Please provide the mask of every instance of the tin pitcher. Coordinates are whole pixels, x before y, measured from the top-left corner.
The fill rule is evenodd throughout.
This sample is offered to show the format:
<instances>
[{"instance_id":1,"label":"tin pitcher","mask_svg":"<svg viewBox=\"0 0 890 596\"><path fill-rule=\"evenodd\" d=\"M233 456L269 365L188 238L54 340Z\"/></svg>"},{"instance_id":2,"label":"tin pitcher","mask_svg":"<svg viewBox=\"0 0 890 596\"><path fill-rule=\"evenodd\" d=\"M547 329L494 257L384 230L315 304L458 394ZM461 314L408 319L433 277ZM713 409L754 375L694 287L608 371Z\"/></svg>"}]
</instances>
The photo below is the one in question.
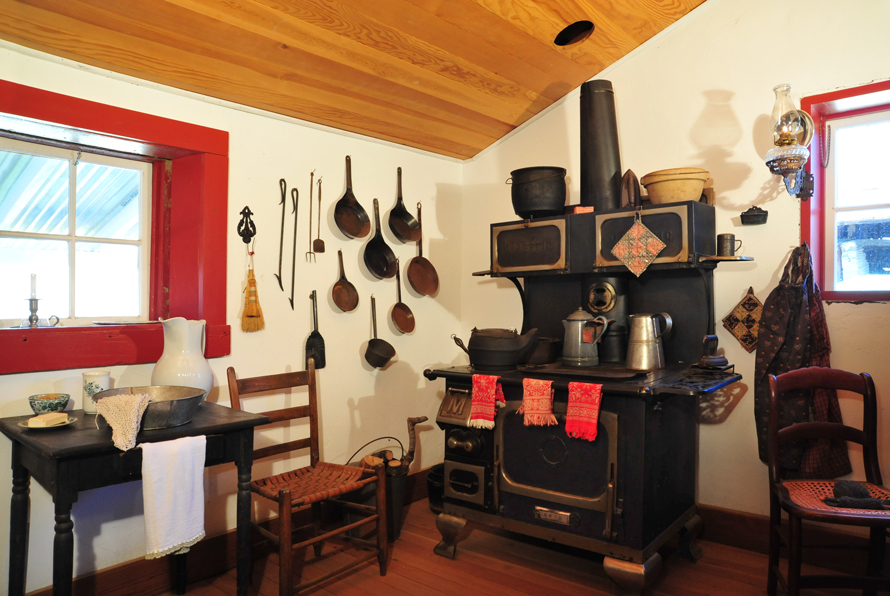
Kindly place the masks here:
<instances>
[{"instance_id":1,"label":"tin pitcher","mask_svg":"<svg viewBox=\"0 0 890 596\"><path fill-rule=\"evenodd\" d=\"M644 371L665 368L665 358L661 338L672 329L672 318L666 313L660 313L654 314L642 313L629 315L629 325L630 329L627 352L626 365L627 369ZM658 316L664 317L665 327L660 333L658 330Z\"/></svg>"},{"instance_id":2,"label":"tin pitcher","mask_svg":"<svg viewBox=\"0 0 890 596\"><path fill-rule=\"evenodd\" d=\"M562 361L566 366L585 367L590 367L599 365L597 342L606 330L609 321L603 316L594 317L583 309L579 308L563 321L565 332Z\"/></svg>"}]
</instances>

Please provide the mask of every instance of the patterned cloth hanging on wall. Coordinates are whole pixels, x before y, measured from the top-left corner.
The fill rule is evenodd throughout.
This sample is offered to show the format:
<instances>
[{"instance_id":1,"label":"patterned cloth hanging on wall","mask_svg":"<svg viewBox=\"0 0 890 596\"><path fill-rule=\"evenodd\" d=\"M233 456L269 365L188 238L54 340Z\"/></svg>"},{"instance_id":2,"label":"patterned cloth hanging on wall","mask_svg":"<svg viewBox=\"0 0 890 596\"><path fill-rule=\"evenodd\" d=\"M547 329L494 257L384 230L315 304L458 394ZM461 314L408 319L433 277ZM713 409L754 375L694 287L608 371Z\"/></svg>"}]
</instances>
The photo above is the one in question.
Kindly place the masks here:
<instances>
[{"instance_id":1,"label":"patterned cloth hanging on wall","mask_svg":"<svg viewBox=\"0 0 890 596\"><path fill-rule=\"evenodd\" d=\"M739 342L750 354L756 349L760 320L762 315L763 305L753 292L753 287L749 287L747 294L723 320L723 325Z\"/></svg>"},{"instance_id":2,"label":"patterned cloth hanging on wall","mask_svg":"<svg viewBox=\"0 0 890 596\"><path fill-rule=\"evenodd\" d=\"M632 272L638 277L643 273L665 247L665 243L643 224L641 220L641 213L637 211L635 217L635 222L625 235L616 243L611 252L617 258Z\"/></svg>"}]
</instances>

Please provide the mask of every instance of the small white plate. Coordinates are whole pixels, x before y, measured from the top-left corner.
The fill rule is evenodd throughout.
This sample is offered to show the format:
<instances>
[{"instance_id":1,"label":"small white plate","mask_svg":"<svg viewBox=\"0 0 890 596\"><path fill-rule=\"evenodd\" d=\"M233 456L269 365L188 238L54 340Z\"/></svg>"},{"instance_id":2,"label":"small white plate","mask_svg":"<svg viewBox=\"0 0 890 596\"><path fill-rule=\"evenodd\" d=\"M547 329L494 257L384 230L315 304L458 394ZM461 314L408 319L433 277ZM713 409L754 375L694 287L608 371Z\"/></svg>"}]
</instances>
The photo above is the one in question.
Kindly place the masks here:
<instances>
[{"instance_id":1,"label":"small white plate","mask_svg":"<svg viewBox=\"0 0 890 596\"><path fill-rule=\"evenodd\" d=\"M44 427L33 427L29 426L27 420L18 422L18 426L24 428L31 430L39 430L37 431L50 430L68 426L77 422L78 418L69 415L68 421L64 423L52 426Z\"/></svg>"}]
</instances>

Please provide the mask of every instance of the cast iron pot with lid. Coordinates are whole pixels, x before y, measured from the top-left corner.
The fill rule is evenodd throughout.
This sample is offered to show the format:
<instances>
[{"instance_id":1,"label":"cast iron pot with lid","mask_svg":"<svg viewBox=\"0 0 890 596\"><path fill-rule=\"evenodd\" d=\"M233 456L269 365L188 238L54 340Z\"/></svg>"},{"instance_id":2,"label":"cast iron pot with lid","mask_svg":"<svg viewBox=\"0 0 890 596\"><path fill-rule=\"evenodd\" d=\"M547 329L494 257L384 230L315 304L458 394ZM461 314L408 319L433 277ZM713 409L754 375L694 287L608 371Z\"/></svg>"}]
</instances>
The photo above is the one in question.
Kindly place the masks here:
<instances>
[{"instance_id":1,"label":"cast iron pot with lid","mask_svg":"<svg viewBox=\"0 0 890 596\"><path fill-rule=\"evenodd\" d=\"M518 169L511 172L511 176L506 182L512 185L511 191L512 201L515 213L524 219L557 215L561 215L564 211L566 199L566 168L546 166L537 166Z\"/></svg>"},{"instance_id":2,"label":"cast iron pot with lid","mask_svg":"<svg viewBox=\"0 0 890 596\"><path fill-rule=\"evenodd\" d=\"M466 352L470 358L471 365L478 370L507 370L515 368L524 361L526 357L535 345L537 334L537 328L532 329L522 335L511 329L479 329L473 328L468 346L464 345L463 341L454 334L452 338L458 346Z\"/></svg>"}]
</instances>

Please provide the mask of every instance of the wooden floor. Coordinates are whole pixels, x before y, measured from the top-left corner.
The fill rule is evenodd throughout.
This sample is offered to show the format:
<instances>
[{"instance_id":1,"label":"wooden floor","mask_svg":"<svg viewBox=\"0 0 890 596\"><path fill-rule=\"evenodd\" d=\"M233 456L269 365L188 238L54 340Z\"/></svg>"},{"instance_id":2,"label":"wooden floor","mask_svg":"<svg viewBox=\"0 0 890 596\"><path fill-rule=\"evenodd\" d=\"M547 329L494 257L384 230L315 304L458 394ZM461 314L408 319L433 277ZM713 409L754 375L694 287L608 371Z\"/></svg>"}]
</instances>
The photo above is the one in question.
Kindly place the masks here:
<instances>
[{"instance_id":1,"label":"wooden floor","mask_svg":"<svg viewBox=\"0 0 890 596\"><path fill-rule=\"evenodd\" d=\"M522 595L587 596L616 595L620 592L602 570L602 556L506 532L469 522L458 545L456 559L450 560L434 554L433 548L441 538L435 527L435 516L424 499L407 506L400 538L392 544L387 575L381 578L375 559L303 593L308 595L381 596L419 595L426 596L515 596ZM697 564L683 558L669 542L662 551L664 562L662 572L645 594L656 596L683 596L764 595L766 591L766 555L705 541L698 541L705 554ZM303 572L306 579L316 577L354 557L356 549L350 545L327 543L321 561L315 561L310 548L299 556L294 568L301 569L303 559L313 562ZM278 596L278 557L274 554L255 563L250 596ZM188 586L188 596L228 596L236 593L235 570ZM844 596L862 593L843 590L808 590L805 596ZM804 573L832 573L805 566ZM173 591L162 596L174 596Z\"/></svg>"}]
</instances>

